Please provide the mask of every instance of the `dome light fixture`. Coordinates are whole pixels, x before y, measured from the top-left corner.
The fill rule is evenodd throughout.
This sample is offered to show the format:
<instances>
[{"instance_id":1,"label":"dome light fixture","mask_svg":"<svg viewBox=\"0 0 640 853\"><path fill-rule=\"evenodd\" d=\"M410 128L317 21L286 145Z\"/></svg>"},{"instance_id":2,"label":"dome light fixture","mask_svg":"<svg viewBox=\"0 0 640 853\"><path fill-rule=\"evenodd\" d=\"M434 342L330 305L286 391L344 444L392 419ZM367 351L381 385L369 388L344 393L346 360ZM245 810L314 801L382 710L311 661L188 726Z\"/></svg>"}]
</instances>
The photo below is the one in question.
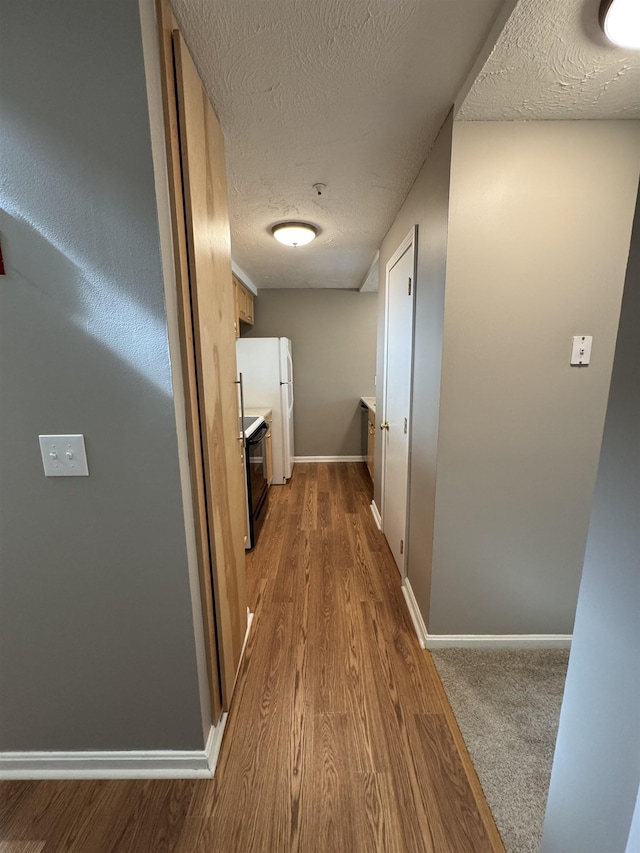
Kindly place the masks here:
<instances>
[{"instance_id":1,"label":"dome light fixture","mask_svg":"<svg viewBox=\"0 0 640 853\"><path fill-rule=\"evenodd\" d=\"M600 24L608 40L620 47L636 50L640 50L640 3L636 0L603 0L600 6Z\"/></svg>"},{"instance_id":2,"label":"dome light fixture","mask_svg":"<svg viewBox=\"0 0 640 853\"><path fill-rule=\"evenodd\" d=\"M274 225L271 230L276 240L285 245L293 247L303 246L313 241L317 235L317 228L309 223L294 221L288 221Z\"/></svg>"}]
</instances>

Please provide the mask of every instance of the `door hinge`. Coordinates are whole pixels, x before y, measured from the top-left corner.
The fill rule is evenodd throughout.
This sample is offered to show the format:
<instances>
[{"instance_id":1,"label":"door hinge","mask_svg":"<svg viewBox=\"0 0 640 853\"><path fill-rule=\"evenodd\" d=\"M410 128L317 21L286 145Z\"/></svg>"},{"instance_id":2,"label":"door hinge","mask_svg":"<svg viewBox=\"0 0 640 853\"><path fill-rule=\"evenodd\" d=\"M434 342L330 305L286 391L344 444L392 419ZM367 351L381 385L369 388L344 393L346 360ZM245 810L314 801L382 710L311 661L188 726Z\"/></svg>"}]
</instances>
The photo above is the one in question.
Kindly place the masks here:
<instances>
[{"instance_id":1,"label":"door hinge","mask_svg":"<svg viewBox=\"0 0 640 853\"><path fill-rule=\"evenodd\" d=\"M410 276L408 279L408 295L411 296L412 288L412 280Z\"/></svg>"},{"instance_id":2,"label":"door hinge","mask_svg":"<svg viewBox=\"0 0 640 853\"><path fill-rule=\"evenodd\" d=\"M407 430L408 426L407 422L407 418L404 418L404 434L407 434Z\"/></svg>"},{"instance_id":3,"label":"door hinge","mask_svg":"<svg viewBox=\"0 0 640 853\"><path fill-rule=\"evenodd\" d=\"M400 545L400 554L403 554L404 550L404 540L401 540Z\"/></svg>"}]
</instances>

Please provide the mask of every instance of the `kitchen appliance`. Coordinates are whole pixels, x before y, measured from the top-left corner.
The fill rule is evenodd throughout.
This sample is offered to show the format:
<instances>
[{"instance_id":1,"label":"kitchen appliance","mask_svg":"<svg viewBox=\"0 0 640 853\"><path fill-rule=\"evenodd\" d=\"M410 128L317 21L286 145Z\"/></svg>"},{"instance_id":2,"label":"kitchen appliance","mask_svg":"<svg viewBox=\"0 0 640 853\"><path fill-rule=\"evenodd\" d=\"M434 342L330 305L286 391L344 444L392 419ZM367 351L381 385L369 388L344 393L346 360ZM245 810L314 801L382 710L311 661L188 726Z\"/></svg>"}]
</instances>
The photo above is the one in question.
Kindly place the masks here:
<instances>
[{"instance_id":1,"label":"kitchen appliance","mask_svg":"<svg viewBox=\"0 0 640 853\"><path fill-rule=\"evenodd\" d=\"M242 374L244 402L247 407L271 409L273 417L271 429L272 433L273 484L284 484L292 473L294 454L293 413L293 373L291 340L281 337L268 338L239 338L236 342L236 347L238 371Z\"/></svg>"},{"instance_id":2,"label":"kitchen appliance","mask_svg":"<svg viewBox=\"0 0 640 853\"><path fill-rule=\"evenodd\" d=\"M249 550L255 545L262 522L266 514L266 502L268 491L266 446L266 437L269 427L262 417L241 417L241 427L244 438L247 503L247 538L244 549Z\"/></svg>"}]
</instances>

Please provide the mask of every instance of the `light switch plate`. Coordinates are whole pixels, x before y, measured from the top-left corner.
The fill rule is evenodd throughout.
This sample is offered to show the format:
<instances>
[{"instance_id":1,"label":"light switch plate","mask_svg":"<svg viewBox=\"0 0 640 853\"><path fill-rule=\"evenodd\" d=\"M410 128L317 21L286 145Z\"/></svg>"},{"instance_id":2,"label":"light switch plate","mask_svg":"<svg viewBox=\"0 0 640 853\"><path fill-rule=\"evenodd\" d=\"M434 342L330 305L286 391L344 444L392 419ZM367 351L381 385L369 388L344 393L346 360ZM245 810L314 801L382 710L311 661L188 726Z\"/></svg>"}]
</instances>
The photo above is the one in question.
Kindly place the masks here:
<instances>
[{"instance_id":1,"label":"light switch plate","mask_svg":"<svg viewBox=\"0 0 640 853\"><path fill-rule=\"evenodd\" d=\"M45 476L49 477L66 476L89 476L84 439L84 435L40 435L39 440Z\"/></svg>"},{"instance_id":2,"label":"light switch plate","mask_svg":"<svg viewBox=\"0 0 640 853\"><path fill-rule=\"evenodd\" d=\"M588 366L590 359L592 344L592 336L586 335L580 336L573 336L572 342L571 365L576 366Z\"/></svg>"}]
</instances>

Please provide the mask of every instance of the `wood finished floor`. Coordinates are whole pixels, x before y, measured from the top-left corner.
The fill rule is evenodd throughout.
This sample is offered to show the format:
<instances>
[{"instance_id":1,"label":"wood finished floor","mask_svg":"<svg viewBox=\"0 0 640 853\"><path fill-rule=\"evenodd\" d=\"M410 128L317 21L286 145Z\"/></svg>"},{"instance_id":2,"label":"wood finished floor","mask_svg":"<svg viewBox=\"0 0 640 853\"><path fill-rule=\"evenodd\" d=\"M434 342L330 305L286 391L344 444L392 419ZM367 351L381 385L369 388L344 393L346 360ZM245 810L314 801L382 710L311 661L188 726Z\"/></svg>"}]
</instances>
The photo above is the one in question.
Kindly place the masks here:
<instances>
[{"instance_id":1,"label":"wood finished floor","mask_svg":"<svg viewBox=\"0 0 640 853\"><path fill-rule=\"evenodd\" d=\"M247 561L249 601L255 617L240 672L214 780L0 782L0 853L313 853L481 853L505 851L429 655L420 650L401 595L399 575L382 534L377 530L370 511L371 485L365 466L359 463L297 464L289 485L271 488L268 516L257 545Z\"/></svg>"}]
</instances>

